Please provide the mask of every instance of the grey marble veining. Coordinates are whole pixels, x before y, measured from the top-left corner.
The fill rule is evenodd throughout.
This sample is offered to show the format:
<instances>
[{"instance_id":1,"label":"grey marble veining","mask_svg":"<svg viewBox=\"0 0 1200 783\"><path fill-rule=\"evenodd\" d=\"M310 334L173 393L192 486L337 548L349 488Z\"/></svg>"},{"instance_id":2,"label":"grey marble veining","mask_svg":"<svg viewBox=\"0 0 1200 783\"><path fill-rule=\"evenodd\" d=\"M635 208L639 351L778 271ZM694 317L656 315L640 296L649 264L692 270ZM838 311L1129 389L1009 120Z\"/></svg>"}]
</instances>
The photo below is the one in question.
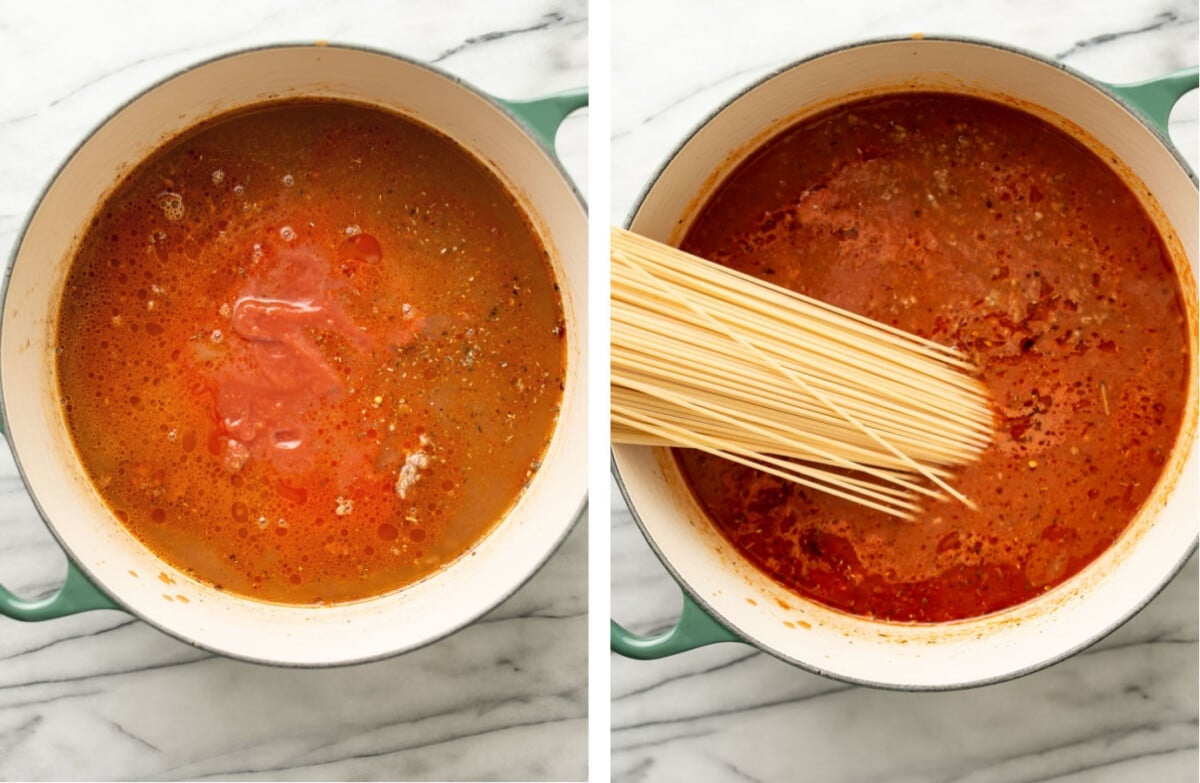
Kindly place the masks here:
<instances>
[{"instance_id":1,"label":"grey marble veining","mask_svg":"<svg viewBox=\"0 0 1200 783\"><path fill-rule=\"evenodd\" d=\"M428 647L391 660L335 670L278 669L239 662L202 652L119 612L94 612L36 625L0 619L0 779L186 779L579 780L586 777L587 719L586 624L587 525L581 522L541 571L511 598L468 629ZM499 97L525 99L587 84L587 6L579 0L531 0L527 2L268 2L174 3L4 2L0 9L0 248L6 260L22 222L63 157L116 106L177 69L232 50L270 43L320 40L369 46L429 61ZM33 510L5 446L0 450L0 582L28 597L48 594L60 584L66 561ZM582 192L586 193L586 110L568 118L558 136L559 155Z\"/></svg>"},{"instance_id":2,"label":"grey marble veining","mask_svg":"<svg viewBox=\"0 0 1200 783\"><path fill-rule=\"evenodd\" d=\"M806 673L745 645L722 644L656 662L612 658L612 778L627 783L685 781L817 781L821 783L1117 783L1197 780L1198 574L1196 557L1137 617L1094 646L1056 666L1009 683L960 692L923 694L889 692L850 686ZM889 35L946 33L997 40L1058 59L1102 81L1133 82L1197 63L1197 8L1195 0L1151 2L1061 0L1057 2L985 2L926 0L755 3L617 0L613 7L612 191L610 219L621 224L650 177L691 129L739 90L788 63L843 43ZM645 542L613 484L612 493L612 612L618 621L643 634L669 628L678 616L681 593ZM1194 169L1198 163L1197 100L1194 92L1181 102L1172 116L1171 135Z\"/></svg>"}]
</instances>

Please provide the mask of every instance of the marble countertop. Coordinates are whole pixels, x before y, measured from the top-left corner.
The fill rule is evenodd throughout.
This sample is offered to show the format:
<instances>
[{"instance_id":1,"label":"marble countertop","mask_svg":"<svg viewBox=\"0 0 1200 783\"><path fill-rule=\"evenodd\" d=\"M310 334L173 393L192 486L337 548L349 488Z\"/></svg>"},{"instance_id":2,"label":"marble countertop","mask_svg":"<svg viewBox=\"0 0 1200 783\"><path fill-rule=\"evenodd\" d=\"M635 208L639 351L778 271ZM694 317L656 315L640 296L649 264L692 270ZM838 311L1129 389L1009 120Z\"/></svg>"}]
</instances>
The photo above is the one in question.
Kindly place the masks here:
<instances>
[{"instance_id":1,"label":"marble countertop","mask_svg":"<svg viewBox=\"0 0 1200 783\"><path fill-rule=\"evenodd\" d=\"M920 694L881 691L839 683L804 672L747 646L724 643L655 662L612 657L612 779L622 781L820 781L824 783L888 783L1037 781L1112 783L1197 780L1198 605L1197 563L1195 556L1169 586L1130 622L1096 645L1057 666L1009 683L960 692ZM1050 56L1104 81L1133 82L1197 63L1197 8L1194 0L1147 2L1059 0L1052 3L921 0L814 2L663 1L617 0L613 8L611 221L622 223L648 179L689 130L736 92L787 63L842 43L888 35L948 33L1001 41ZM675 622L681 594L642 537L613 484L612 491L612 611L615 619L641 634L662 631ZM1194 92L1179 103L1170 133L1194 169L1197 163L1197 100Z\"/></svg>"},{"instance_id":2,"label":"marble countertop","mask_svg":"<svg viewBox=\"0 0 1200 783\"><path fill-rule=\"evenodd\" d=\"M582 522L534 579L478 623L430 647L382 662L333 670L277 669L214 657L118 612L102 611L28 625L0 618L0 779L184 779L581 780L587 775L587 525ZM239 1L184 4L141 0L116 5L86 2L5 2L0 9L0 253L6 258L41 189L70 150L117 105L180 68L225 52L268 43L324 40L375 47L428 61L499 97L525 99L584 85L587 79L587 5L583 0L370 2ZM65 560L33 509L5 446L0 450L0 577L5 585L28 598L52 593L61 581ZM586 194L586 111L569 117L558 135L558 150L570 174Z\"/></svg>"}]
</instances>

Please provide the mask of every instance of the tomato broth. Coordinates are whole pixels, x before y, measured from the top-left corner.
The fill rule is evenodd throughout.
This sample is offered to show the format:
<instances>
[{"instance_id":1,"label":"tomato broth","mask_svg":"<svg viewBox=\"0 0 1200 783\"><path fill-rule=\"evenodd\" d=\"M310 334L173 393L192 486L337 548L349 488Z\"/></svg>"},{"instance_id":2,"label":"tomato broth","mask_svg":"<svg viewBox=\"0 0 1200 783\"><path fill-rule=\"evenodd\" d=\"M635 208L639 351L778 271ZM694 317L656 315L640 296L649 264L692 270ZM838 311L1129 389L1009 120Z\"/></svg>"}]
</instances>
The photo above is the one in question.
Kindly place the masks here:
<instances>
[{"instance_id":1,"label":"tomato broth","mask_svg":"<svg viewBox=\"0 0 1200 783\"><path fill-rule=\"evenodd\" d=\"M352 601L386 593L424 577L471 548L503 517L540 465L561 403L566 357L564 313L549 256L524 211L491 171L447 137L406 117L347 102L297 101L264 105L218 118L171 141L119 183L91 222L69 270L58 319L57 368L65 418L82 463L103 499L132 534L170 564L223 590L272 602L303 604Z\"/></svg>"},{"instance_id":2,"label":"tomato broth","mask_svg":"<svg viewBox=\"0 0 1200 783\"><path fill-rule=\"evenodd\" d=\"M688 231L682 249L962 350L980 369L994 403L996 427L992 443L979 461L958 471L952 482L980 506L977 512L953 501L927 502L916 521L903 521L701 453L679 450L676 458L694 494L720 532L757 567L802 596L846 612L893 621L942 622L990 613L1029 600L1081 571L1118 537L1153 490L1177 436L1187 398L1190 364L1187 317L1173 262L1155 225L1119 176L1085 146L1042 120L994 102L951 94L906 94L866 99L806 120L765 144L718 188Z\"/></svg>"}]
</instances>

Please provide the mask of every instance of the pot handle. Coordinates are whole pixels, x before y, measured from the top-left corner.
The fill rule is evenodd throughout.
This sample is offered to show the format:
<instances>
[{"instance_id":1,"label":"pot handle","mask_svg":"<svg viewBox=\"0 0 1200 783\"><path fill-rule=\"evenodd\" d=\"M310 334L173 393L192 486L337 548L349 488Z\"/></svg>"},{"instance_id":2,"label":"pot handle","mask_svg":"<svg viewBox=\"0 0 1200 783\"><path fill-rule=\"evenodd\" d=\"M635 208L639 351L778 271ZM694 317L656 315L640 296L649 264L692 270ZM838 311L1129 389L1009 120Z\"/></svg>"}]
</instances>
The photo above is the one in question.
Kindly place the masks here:
<instances>
[{"instance_id":1,"label":"pot handle","mask_svg":"<svg viewBox=\"0 0 1200 783\"><path fill-rule=\"evenodd\" d=\"M578 88L542 98L528 101L513 101L497 99L500 104L519 119L549 149L554 151L556 131L569 114L587 105L589 101L588 91L584 88Z\"/></svg>"},{"instance_id":2,"label":"pot handle","mask_svg":"<svg viewBox=\"0 0 1200 783\"><path fill-rule=\"evenodd\" d=\"M55 595L35 600L22 599L0 585L0 614L21 621L42 621L97 609L122 609L109 596L94 584L68 556L66 577L62 586ZM7 423L0 419L0 435L7 437Z\"/></svg>"},{"instance_id":3,"label":"pot handle","mask_svg":"<svg viewBox=\"0 0 1200 783\"><path fill-rule=\"evenodd\" d=\"M1178 100L1186 93L1200 87L1200 69L1193 67L1142 82L1127 84L1106 84L1109 89L1137 110L1166 136L1168 131L1168 121L1171 110Z\"/></svg>"},{"instance_id":4,"label":"pot handle","mask_svg":"<svg viewBox=\"0 0 1200 783\"><path fill-rule=\"evenodd\" d=\"M711 644L725 642L744 642L744 640L721 624L696 603L685 591L683 597L683 607L679 618L674 627L656 636L644 636L632 633L614 621L610 621L610 646L613 651L625 657L646 660L663 658Z\"/></svg>"},{"instance_id":5,"label":"pot handle","mask_svg":"<svg viewBox=\"0 0 1200 783\"><path fill-rule=\"evenodd\" d=\"M68 557L66 579L57 593L46 598L35 600L22 599L0 585L0 614L22 621L42 621L97 609L122 609L109 596L93 584Z\"/></svg>"}]
</instances>

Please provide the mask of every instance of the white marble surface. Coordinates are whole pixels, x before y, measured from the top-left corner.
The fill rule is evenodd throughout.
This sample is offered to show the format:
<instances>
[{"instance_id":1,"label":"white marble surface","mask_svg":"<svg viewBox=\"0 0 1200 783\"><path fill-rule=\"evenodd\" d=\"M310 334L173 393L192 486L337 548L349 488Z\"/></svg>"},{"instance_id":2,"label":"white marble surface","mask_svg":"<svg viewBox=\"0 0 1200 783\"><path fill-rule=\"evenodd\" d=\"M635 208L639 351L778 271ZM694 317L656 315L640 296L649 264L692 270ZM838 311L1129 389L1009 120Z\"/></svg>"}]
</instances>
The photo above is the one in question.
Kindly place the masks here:
<instances>
[{"instance_id":1,"label":"white marble surface","mask_svg":"<svg viewBox=\"0 0 1200 783\"><path fill-rule=\"evenodd\" d=\"M540 573L518 593L473 626L424 650L382 662L335 670L285 670L247 664L203 653L120 613L103 611L28 626L0 617L0 779L186 779L581 780L587 775L586 524L580 524ZM587 5L583 0L364 2L299 2L292 0L186 3L151 1L111 3L4 0L0 7L0 252L7 259L22 222L63 157L118 104L181 67L231 50L268 43L321 40L372 46L429 61L500 97L531 98L587 83ZM60 582L65 560L33 510L4 446L0 448L0 581L25 596L47 595ZM569 172L586 193L586 111L569 118L558 136L559 151Z\"/></svg>"},{"instance_id":2,"label":"white marble surface","mask_svg":"<svg viewBox=\"0 0 1200 783\"><path fill-rule=\"evenodd\" d=\"M996 783L1001 782L1120 783L1198 780L1197 725L1197 564L1195 556L1171 584L1140 614L1108 638L1066 662L1013 682L963 692L932 694L886 692L845 685L808 674L747 646L726 643L651 663L612 658L612 774L618 781L763 781ZM1052 56L1104 81L1135 81L1197 63L1197 6L1194 0L1077 0L993 2L929 0L790 2L617 0L612 11L612 221L623 222L645 183L688 131L738 90L787 63L835 45L877 36L940 32L995 39ZM679 614L679 591L640 535L614 486L612 522L612 608L615 619L644 634L666 629ZM1197 158L1197 94L1192 93L1176 109L1171 133L1195 169Z\"/></svg>"}]
</instances>

